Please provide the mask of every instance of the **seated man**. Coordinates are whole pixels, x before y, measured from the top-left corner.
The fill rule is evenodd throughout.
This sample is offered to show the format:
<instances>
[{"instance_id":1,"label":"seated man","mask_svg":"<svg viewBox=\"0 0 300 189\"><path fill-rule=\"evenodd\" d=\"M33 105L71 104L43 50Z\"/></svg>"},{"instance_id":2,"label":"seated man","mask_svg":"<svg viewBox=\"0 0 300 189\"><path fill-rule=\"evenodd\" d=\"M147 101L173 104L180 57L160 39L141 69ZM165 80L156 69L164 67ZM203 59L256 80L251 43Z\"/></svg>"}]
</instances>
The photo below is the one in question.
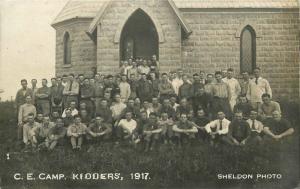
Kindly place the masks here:
<instances>
[{"instance_id":1,"label":"seated man","mask_svg":"<svg viewBox=\"0 0 300 189\"><path fill-rule=\"evenodd\" d=\"M72 112L70 108L68 108L64 111L66 112L66 117L63 118L63 121L64 125L66 128L70 126L70 125L74 123L74 117L72 116Z\"/></svg>"},{"instance_id":2,"label":"seated man","mask_svg":"<svg viewBox=\"0 0 300 189\"><path fill-rule=\"evenodd\" d=\"M43 142L46 142L46 138L48 137L49 133L49 131L56 125L52 122L50 122L50 119L48 115L46 115L45 117L44 115L43 121L38 127L34 127L31 131L32 137L32 141L33 147L41 146L46 143Z\"/></svg>"},{"instance_id":3,"label":"seated man","mask_svg":"<svg viewBox=\"0 0 300 189\"><path fill-rule=\"evenodd\" d=\"M242 112L236 112L234 118L234 120L230 123L229 127L228 138L227 143L231 145L235 145L240 146L245 145L248 139L250 138L251 130L249 125L243 118Z\"/></svg>"},{"instance_id":4,"label":"seated man","mask_svg":"<svg viewBox=\"0 0 300 189\"><path fill-rule=\"evenodd\" d=\"M134 138L137 139L143 139L143 135L144 127L147 123L148 125L149 120L147 114L147 112L143 111L140 113L140 117L137 120L137 126L135 130L133 132Z\"/></svg>"},{"instance_id":5,"label":"seated man","mask_svg":"<svg viewBox=\"0 0 300 189\"><path fill-rule=\"evenodd\" d=\"M205 130L205 126L209 123L209 119L205 116L205 113L203 109L199 109L197 112L197 115L194 117L193 122L197 125L198 133L198 138L204 141L207 141L208 140L208 136L206 131Z\"/></svg>"},{"instance_id":6,"label":"seated man","mask_svg":"<svg viewBox=\"0 0 300 189\"><path fill-rule=\"evenodd\" d=\"M41 124L42 124L43 120L43 114L39 113L38 113L36 117L35 121Z\"/></svg>"},{"instance_id":7,"label":"seated man","mask_svg":"<svg viewBox=\"0 0 300 189\"><path fill-rule=\"evenodd\" d=\"M160 139L160 134L162 130L159 126L156 113L151 112L149 116L149 122L144 127L143 133L144 135L144 139L146 143L146 147L145 149L146 153L150 148L150 151L156 148L157 141Z\"/></svg>"},{"instance_id":8,"label":"seated man","mask_svg":"<svg viewBox=\"0 0 300 189\"><path fill-rule=\"evenodd\" d=\"M83 141L83 137L86 133L86 130L87 128L85 124L81 123L81 118L77 115L75 116L74 117L74 123L69 126L67 132L67 136L69 136L71 141L72 147L73 150L77 150L75 149L81 150L81 148Z\"/></svg>"},{"instance_id":9,"label":"seated man","mask_svg":"<svg viewBox=\"0 0 300 189\"><path fill-rule=\"evenodd\" d=\"M125 115L126 118L125 119L121 119L117 126L116 131L117 138L124 140L129 140L131 143L133 139L133 132L136 128L137 127L137 123L136 121L132 119L132 112L127 112ZM118 144L118 143L119 142L115 143Z\"/></svg>"},{"instance_id":10,"label":"seated man","mask_svg":"<svg viewBox=\"0 0 300 189\"><path fill-rule=\"evenodd\" d=\"M63 112L62 114L62 118L65 118L66 116L66 111L67 109L71 110L71 115L73 116L78 115L78 110L76 108L76 102L75 101L71 101L70 103L70 107L66 108Z\"/></svg>"},{"instance_id":11,"label":"seated man","mask_svg":"<svg viewBox=\"0 0 300 189\"><path fill-rule=\"evenodd\" d=\"M51 118L51 122L56 122L57 119L60 118L60 115L58 111L52 111Z\"/></svg>"},{"instance_id":12,"label":"seated man","mask_svg":"<svg viewBox=\"0 0 300 189\"><path fill-rule=\"evenodd\" d=\"M48 149L49 150L53 150L56 146L58 144L63 145L64 143L64 138L66 134L67 130L64 126L64 124L62 118L57 118L55 124L55 126L50 129L48 136L46 139L46 146Z\"/></svg>"},{"instance_id":13,"label":"seated man","mask_svg":"<svg viewBox=\"0 0 300 189\"><path fill-rule=\"evenodd\" d=\"M86 125L88 125L92 119L90 115L88 114L87 110L80 110L80 113L79 114L81 118L81 122Z\"/></svg>"},{"instance_id":14,"label":"seated man","mask_svg":"<svg viewBox=\"0 0 300 189\"><path fill-rule=\"evenodd\" d=\"M161 114L161 118L158 122L159 128L162 128L162 132L161 134L163 138L165 144L169 144L167 143L173 144L172 140L174 133L173 135L173 131L172 128L174 124L173 120L168 118L168 114L166 112L162 112Z\"/></svg>"},{"instance_id":15,"label":"seated man","mask_svg":"<svg viewBox=\"0 0 300 189\"><path fill-rule=\"evenodd\" d=\"M34 118L34 114L32 113L27 116L27 122L28 123L24 124L23 129L23 141L25 145L25 148L28 148L31 143L32 145L32 136L31 131L32 129L40 126L41 125L37 122L35 122Z\"/></svg>"},{"instance_id":16,"label":"seated man","mask_svg":"<svg viewBox=\"0 0 300 189\"><path fill-rule=\"evenodd\" d=\"M101 98L101 103L96 112L96 115L98 115L104 119L103 121L107 123L113 124L112 123L112 112L108 104L108 103L107 99L103 98L102 100Z\"/></svg>"},{"instance_id":17,"label":"seated man","mask_svg":"<svg viewBox=\"0 0 300 189\"><path fill-rule=\"evenodd\" d=\"M191 110L193 110L192 106L189 105L187 100L188 99L184 98L180 100L180 104L176 109L176 116L179 121L179 119L181 114L189 114Z\"/></svg>"},{"instance_id":18,"label":"seated man","mask_svg":"<svg viewBox=\"0 0 300 189\"><path fill-rule=\"evenodd\" d=\"M87 129L87 139L93 142L97 143L103 140L107 140L111 138L112 129L112 125L108 123L105 123L103 118L101 116L97 115L96 114L95 121L91 123L90 123L88 128Z\"/></svg>"},{"instance_id":19,"label":"seated man","mask_svg":"<svg viewBox=\"0 0 300 189\"><path fill-rule=\"evenodd\" d=\"M251 136L249 140L249 143L257 144L261 143L262 139L263 129L264 131L264 126L261 122L257 120L257 112L253 110L250 113L250 119L247 120L248 124L249 124L251 131Z\"/></svg>"},{"instance_id":20,"label":"seated man","mask_svg":"<svg viewBox=\"0 0 300 189\"><path fill-rule=\"evenodd\" d=\"M292 135L294 132L294 128L293 128L288 120L284 119L281 117L281 113L278 111L274 111L273 114L273 118L267 120L265 124L264 131L266 134L276 141L279 141L288 136Z\"/></svg>"},{"instance_id":21,"label":"seated man","mask_svg":"<svg viewBox=\"0 0 300 189\"><path fill-rule=\"evenodd\" d=\"M279 103L276 102L271 100L271 98L269 94L266 93L262 95L262 100L264 102L260 105L258 114L262 117L262 120L264 120L268 118L272 118L272 115L274 111L278 111L281 115L281 111Z\"/></svg>"},{"instance_id":22,"label":"seated man","mask_svg":"<svg viewBox=\"0 0 300 189\"><path fill-rule=\"evenodd\" d=\"M198 131L195 123L192 122L187 120L187 115L183 113L183 114L180 115L180 120L175 123L173 127L174 135L180 148L181 147L183 143L187 143L191 144L191 140L195 138L195 133L199 132Z\"/></svg>"},{"instance_id":23,"label":"seated man","mask_svg":"<svg viewBox=\"0 0 300 189\"><path fill-rule=\"evenodd\" d=\"M218 111L217 114L218 119L212 121L205 126L205 129L208 134L209 134L210 142L211 145L216 145L221 142L226 142L227 138L228 130L230 122L230 121L225 118L225 115L223 111Z\"/></svg>"},{"instance_id":24,"label":"seated man","mask_svg":"<svg viewBox=\"0 0 300 189\"><path fill-rule=\"evenodd\" d=\"M245 95L241 95L240 97L239 95L239 103L234 106L233 111L234 112L241 112L243 113L243 117L245 120L249 119L250 113L250 112L252 109L252 107L250 103L248 103L248 101Z\"/></svg>"}]
</instances>

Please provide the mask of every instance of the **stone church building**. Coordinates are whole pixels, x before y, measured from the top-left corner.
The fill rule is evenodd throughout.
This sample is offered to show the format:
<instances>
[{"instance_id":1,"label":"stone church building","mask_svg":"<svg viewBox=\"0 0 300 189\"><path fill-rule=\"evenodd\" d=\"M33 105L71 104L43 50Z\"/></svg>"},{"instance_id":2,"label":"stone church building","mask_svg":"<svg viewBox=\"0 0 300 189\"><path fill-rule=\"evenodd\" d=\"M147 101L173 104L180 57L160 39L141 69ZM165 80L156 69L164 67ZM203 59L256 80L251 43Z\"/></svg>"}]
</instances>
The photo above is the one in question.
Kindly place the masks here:
<instances>
[{"instance_id":1,"label":"stone church building","mask_svg":"<svg viewBox=\"0 0 300 189\"><path fill-rule=\"evenodd\" d=\"M297 0L70 0L54 20L52 24L56 31L56 75L60 75L70 73L91 75L96 70L105 74L118 72L121 60L131 57L138 57L149 58L155 54L159 58L161 72L183 68L186 73L194 73L202 70L206 73L213 73L217 70L222 70L230 67L234 68L237 78L243 70L251 72L256 65L262 69L263 77L269 79L275 98L283 97L298 99L299 89L299 6Z\"/></svg>"}]
</instances>

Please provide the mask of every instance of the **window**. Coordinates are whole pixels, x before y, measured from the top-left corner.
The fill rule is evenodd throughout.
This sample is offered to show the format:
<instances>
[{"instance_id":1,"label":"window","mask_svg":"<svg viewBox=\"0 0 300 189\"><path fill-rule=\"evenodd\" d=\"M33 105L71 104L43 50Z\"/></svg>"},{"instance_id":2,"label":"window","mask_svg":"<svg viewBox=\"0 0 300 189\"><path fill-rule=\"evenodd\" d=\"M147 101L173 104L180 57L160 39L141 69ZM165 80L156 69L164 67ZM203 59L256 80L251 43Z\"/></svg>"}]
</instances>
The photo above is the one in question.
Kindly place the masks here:
<instances>
[{"instance_id":1,"label":"window","mask_svg":"<svg viewBox=\"0 0 300 189\"><path fill-rule=\"evenodd\" d=\"M242 73L247 71L248 73L252 73L254 68L256 67L256 35L254 30L251 26L247 25L242 31L241 33L240 42L240 72Z\"/></svg>"},{"instance_id":2,"label":"window","mask_svg":"<svg viewBox=\"0 0 300 189\"><path fill-rule=\"evenodd\" d=\"M64 64L71 64L71 45L70 36L68 32L66 32L64 36L63 43L64 53L64 57L63 55L64 61L63 59Z\"/></svg>"}]
</instances>

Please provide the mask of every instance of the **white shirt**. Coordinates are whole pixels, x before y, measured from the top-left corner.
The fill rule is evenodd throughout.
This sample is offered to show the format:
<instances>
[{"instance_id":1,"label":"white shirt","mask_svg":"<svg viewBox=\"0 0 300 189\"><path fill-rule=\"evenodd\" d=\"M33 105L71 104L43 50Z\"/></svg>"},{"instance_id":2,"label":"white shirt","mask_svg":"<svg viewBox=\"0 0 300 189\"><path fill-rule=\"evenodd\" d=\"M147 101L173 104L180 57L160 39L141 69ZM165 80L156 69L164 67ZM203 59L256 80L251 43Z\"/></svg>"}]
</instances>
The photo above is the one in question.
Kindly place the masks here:
<instances>
[{"instance_id":1,"label":"white shirt","mask_svg":"<svg viewBox=\"0 0 300 189\"><path fill-rule=\"evenodd\" d=\"M219 134L227 134L229 130L229 127L230 121L225 118L223 120L217 119L213 121L212 121L205 126L205 130L209 133L213 132L212 131L211 128L216 128L216 132ZM220 120L222 123L222 130L220 127Z\"/></svg>"},{"instance_id":2,"label":"white shirt","mask_svg":"<svg viewBox=\"0 0 300 189\"><path fill-rule=\"evenodd\" d=\"M251 79L249 82L247 93L247 98L252 102L262 102L262 97L261 99L262 94L266 93L270 95L272 99L272 91L268 81L265 79L261 77L260 76L257 80L257 85L256 82L256 78Z\"/></svg>"},{"instance_id":3,"label":"white shirt","mask_svg":"<svg viewBox=\"0 0 300 189\"><path fill-rule=\"evenodd\" d=\"M120 120L120 121L118 125L119 126L125 129L125 130L129 131L129 133L130 135L137 126L137 122L136 121L132 119L129 121L127 119L124 119Z\"/></svg>"},{"instance_id":4,"label":"white shirt","mask_svg":"<svg viewBox=\"0 0 300 189\"><path fill-rule=\"evenodd\" d=\"M183 84L183 80L178 78L176 78L172 80L171 83L174 89L176 95L180 94L179 93L179 89L182 84Z\"/></svg>"},{"instance_id":5,"label":"white shirt","mask_svg":"<svg viewBox=\"0 0 300 189\"><path fill-rule=\"evenodd\" d=\"M241 88L239 83L237 79L233 78L230 78L230 79L226 77L226 78L221 79L224 80L222 81L228 84L231 94L232 99L233 98L237 98L239 95L241 91Z\"/></svg>"},{"instance_id":6,"label":"white shirt","mask_svg":"<svg viewBox=\"0 0 300 189\"><path fill-rule=\"evenodd\" d=\"M77 109L75 109L77 108L73 109L71 115L72 113L72 116L78 115L78 113L79 113ZM63 112L62 117L63 118L67 117L66 116L66 108Z\"/></svg>"},{"instance_id":7,"label":"white shirt","mask_svg":"<svg viewBox=\"0 0 300 189\"><path fill-rule=\"evenodd\" d=\"M126 102L130 96L131 93L130 86L127 82L120 82L119 86L120 90L120 95L123 100L124 98Z\"/></svg>"},{"instance_id":8,"label":"white shirt","mask_svg":"<svg viewBox=\"0 0 300 189\"><path fill-rule=\"evenodd\" d=\"M262 132L264 127L262 123L260 121L256 120L254 120L254 129L253 126L253 120L249 119L248 118L247 122L249 125L251 129L251 131L256 131L254 132L260 133Z\"/></svg>"}]
</instances>

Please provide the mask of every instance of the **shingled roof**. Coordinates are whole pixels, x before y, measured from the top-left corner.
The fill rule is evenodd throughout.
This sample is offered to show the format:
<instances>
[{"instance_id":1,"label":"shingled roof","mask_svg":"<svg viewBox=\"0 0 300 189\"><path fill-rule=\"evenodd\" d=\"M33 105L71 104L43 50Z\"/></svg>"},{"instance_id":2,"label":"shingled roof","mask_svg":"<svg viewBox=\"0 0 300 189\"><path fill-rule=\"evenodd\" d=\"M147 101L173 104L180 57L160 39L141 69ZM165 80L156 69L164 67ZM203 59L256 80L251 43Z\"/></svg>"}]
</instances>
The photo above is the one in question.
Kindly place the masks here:
<instances>
[{"instance_id":1,"label":"shingled roof","mask_svg":"<svg viewBox=\"0 0 300 189\"><path fill-rule=\"evenodd\" d=\"M189 8L299 8L298 1L296 0L173 0L175 4L178 9ZM94 18L99 10L108 0L70 0L65 6L51 24L54 25L63 21L68 20L74 18ZM111 0L116 1L118 0Z\"/></svg>"}]
</instances>

